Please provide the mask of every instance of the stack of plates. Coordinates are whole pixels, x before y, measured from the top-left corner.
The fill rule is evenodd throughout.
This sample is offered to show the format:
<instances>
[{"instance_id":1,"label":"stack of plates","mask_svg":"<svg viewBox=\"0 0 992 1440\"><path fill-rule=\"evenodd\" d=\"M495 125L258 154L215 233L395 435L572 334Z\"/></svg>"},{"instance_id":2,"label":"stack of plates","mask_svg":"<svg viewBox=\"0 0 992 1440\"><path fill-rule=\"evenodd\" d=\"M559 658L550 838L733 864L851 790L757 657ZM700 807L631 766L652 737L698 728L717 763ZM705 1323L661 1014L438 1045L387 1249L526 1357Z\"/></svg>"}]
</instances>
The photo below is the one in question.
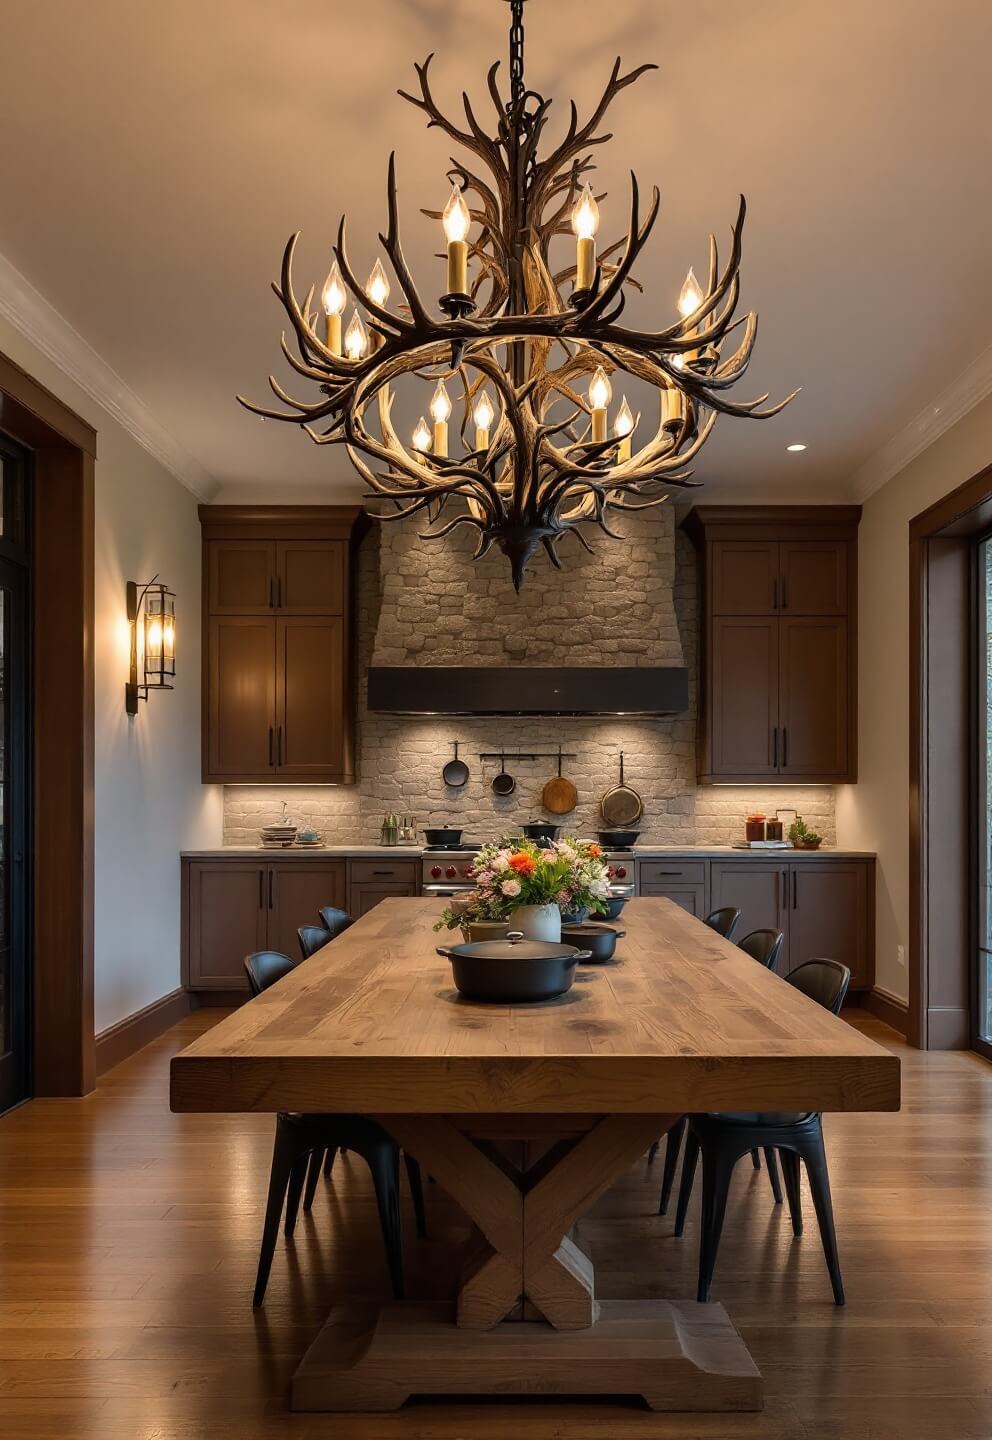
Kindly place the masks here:
<instances>
[{"instance_id":1,"label":"stack of plates","mask_svg":"<svg viewBox=\"0 0 992 1440\"><path fill-rule=\"evenodd\" d=\"M261 843L264 848L283 848L294 843L297 831L297 825L280 823L265 826L260 833Z\"/></svg>"}]
</instances>

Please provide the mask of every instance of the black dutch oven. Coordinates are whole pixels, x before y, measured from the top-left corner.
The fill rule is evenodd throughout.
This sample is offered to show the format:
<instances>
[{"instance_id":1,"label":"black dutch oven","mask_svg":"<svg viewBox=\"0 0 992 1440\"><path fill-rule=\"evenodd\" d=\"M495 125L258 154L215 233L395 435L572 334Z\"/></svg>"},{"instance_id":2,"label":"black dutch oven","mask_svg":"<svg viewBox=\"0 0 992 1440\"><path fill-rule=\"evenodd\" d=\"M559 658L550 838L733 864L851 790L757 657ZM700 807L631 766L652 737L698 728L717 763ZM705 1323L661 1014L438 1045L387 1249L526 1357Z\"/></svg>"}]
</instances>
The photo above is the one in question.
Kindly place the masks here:
<instances>
[{"instance_id":1,"label":"black dutch oven","mask_svg":"<svg viewBox=\"0 0 992 1440\"><path fill-rule=\"evenodd\" d=\"M639 837L640 831L636 830L615 828L597 832L597 838L600 844L608 849L615 848L632 848Z\"/></svg>"},{"instance_id":2,"label":"black dutch oven","mask_svg":"<svg viewBox=\"0 0 992 1440\"><path fill-rule=\"evenodd\" d=\"M510 931L505 939L437 948L437 954L451 961L454 983L461 994L470 999L499 1003L518 1003L543 1001L565 993L573 984L577 963L590 958L590 951L572 945L525 940L520 931Z\"/></svg>"},{"instance_id":3,"label":"black dutch oven","mask_svg":"<svg viewBox=\"0 0 992 1440\"><path fill-rule=\"evenodd\" d=\"M585 922L581 924L563 924L561 932L563 943L575 946L588 953L590 960L597 963L606 962L613 958L618 939L623 938L625 931L616 929L609 925L595 922Z\"/></svg>"},{"instance_id":4,"label":"black dutch oven","mask_svg":"<svg viewBox=\"0 0 992 1440\"><path fill-rule=\"evenodd\" d=\"M548 845L560 836L561 826L546 822L535 822L522 825L521 829L525 837L538 844Z\"/></svg>"},{"instance_id":5,"label":"black dutch oven","mask_svg":"<svg viewBox=\"0 0 992 1440\"><path fill-rule=\"evenodd\" d=\"M429 847L436 847L445 846L452 847L459 845L463 833L462 829L445 827L425 828L423 832Z\"/></svg>"}]
</instances>

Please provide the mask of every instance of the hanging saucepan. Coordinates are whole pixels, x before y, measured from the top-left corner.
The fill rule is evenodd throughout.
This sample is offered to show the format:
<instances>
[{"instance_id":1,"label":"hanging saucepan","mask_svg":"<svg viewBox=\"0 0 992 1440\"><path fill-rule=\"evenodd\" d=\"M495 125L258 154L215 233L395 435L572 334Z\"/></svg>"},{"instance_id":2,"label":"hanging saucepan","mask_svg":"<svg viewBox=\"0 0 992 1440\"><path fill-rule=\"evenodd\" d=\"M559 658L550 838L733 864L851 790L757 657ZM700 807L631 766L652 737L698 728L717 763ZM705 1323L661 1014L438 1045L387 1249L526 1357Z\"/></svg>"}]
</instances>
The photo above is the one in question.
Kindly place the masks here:
<instances>
[{"instance_id":1,"label":"hanging saucepan","mask_svg":"<svg viewBox=\"0 0 992 1440\"><path fill-rule=\"evenodd\" d=\"M468 766L458 758L459 742L454 741L454 758L446 763L442 771L442 777L445 784L454 788L462 788L466 783L469 776Z\"/></svg>"},{"instance_id":2,"label":"hanging saucepan","mask_svg":"<svg viewBox=\"0 0 992 1440\"><path fill-rule=\"evenodd\" d=\"M557 775L545 783L542 792L542 805L545 810L556 815L568 814L575 809L577 802L577 791L573 781L562 777L562 750L559 744Z\"/></svg>"},{"instance_id":3,"label":"hanging saucepan","mask_svg":"<svg viewBox=\"0 0 992 1440\"><path fill-rule=\"evenodd\" d=\"M494 794L501 797L506 797L512 794L516 787L516 779L505 770L505 753L501 752L500 757L500 772L491 780L491 787Z\"/></svg>"},{"instance_id":4,"label":"hanging saucepan","mask_svg":"<svg viewBox=\"0 0 992 1440\"><path fill-rule=\"evenodd\" d=\"M624 775L624 759L623 752L619 754L619 784L606 792L601 801L601 815L607 827L628 827L636 823L643 813L643 804L641 798L637 792L625 784Z\"/></svg>"}]
</instances>

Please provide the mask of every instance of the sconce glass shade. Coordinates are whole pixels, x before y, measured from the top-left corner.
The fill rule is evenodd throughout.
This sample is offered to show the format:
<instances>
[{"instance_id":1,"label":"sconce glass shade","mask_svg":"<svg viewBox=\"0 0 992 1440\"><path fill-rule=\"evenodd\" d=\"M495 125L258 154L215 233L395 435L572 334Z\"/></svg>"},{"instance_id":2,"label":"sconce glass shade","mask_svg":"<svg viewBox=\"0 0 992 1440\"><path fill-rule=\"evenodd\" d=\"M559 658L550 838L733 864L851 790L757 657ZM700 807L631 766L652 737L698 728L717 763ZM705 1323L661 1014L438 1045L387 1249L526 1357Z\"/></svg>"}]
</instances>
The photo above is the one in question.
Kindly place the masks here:
<instances>
[{"instance_id":1,"label":"sconce glass shade","mask_svg":"<svg viewBox=\"0 0 992 1440\"><path fill-rule=\"evenodd\" d=\"M175 645L176 633L175 610L175 595L161 585L151 585L146 593L144 609L144 681L146 688L173 688L170 682L175 676Z\"/></svg>"}]
</instances>

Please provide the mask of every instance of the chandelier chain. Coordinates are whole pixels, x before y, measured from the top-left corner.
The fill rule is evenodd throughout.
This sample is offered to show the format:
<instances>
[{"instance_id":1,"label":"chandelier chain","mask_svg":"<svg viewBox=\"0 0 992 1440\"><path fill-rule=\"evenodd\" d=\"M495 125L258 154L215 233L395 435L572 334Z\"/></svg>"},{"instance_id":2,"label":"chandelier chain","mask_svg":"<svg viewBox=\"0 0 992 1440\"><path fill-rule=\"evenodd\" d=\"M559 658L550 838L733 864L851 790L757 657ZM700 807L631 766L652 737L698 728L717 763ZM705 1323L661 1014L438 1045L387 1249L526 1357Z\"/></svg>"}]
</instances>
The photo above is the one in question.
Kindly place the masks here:
<instances>
[{"instance_id":1,"label":"chandelier chain","mask_svg":"<svg viewBox=\"0 0 992 1440\"><path fill-rule=\"evenodd\" d=\"M509 39L511 94L510 104L513 109L517 108L522 100L525 92L524 79L524 43L525 37L523 17L524 0L511 0L511 23Z\"/></svg>"}]
</instances>

